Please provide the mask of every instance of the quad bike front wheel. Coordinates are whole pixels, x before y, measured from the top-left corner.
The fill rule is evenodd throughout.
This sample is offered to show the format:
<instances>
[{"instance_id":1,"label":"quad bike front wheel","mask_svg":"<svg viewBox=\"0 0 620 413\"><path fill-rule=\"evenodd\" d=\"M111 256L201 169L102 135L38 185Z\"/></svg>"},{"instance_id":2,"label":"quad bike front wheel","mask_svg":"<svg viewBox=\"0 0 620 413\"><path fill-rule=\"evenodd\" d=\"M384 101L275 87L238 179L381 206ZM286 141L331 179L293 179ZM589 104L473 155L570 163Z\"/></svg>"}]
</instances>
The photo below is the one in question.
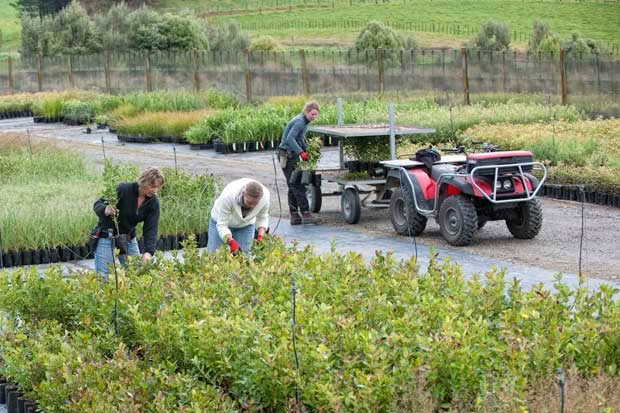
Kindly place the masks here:
<instances>
[{"instance_id":1,"label":"quad bike front wheel","mask_svg":"<svg viewBox=\"0 0 620 413\"><path fill-rule=\"evenodd\" d=\"M423 232L427 223L427 218L416 211L414 202L410 195L410 191L406 188L404 188L404 192L399 189L394 189L390 199L390 215L392 224L395 231L401 235L410 235L417 236Z\"/></svg>"},{"instance_id":2,"label":"quad bike front wheel","mask_svg":"<svg viewBox=\"0 0 620 413\"><path fill-rule=\"evenodd\" d=\"M515 238L522 239L532 239L539 233L542 227L543 217L542 206L537 198L528 201L520 203L512 217L506 220L506 224L508 229Z\"/></svg>"},{"instance_id":3,"label":"quad bike front wheel","mask_svg":"<svg viewBox=\"0 0 620 413\"><path fill-rule=\"evenodd\" d=\"M446 198L442 203L440 209L438 218L441 234L448 243L455 246L463 246L471 244L474 234L478 228L478 218L476 209L472 201L468 198L462 195L457 195Z\"/></svg>"}]
</instances>

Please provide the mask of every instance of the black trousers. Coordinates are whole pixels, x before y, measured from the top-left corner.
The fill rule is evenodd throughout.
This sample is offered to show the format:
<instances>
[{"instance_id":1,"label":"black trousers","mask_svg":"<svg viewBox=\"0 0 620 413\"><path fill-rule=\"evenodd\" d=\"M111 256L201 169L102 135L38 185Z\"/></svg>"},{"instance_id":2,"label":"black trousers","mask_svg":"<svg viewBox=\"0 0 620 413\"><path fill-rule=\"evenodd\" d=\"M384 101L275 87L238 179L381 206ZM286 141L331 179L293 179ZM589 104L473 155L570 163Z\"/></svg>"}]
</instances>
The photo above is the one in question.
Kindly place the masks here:
<instances>
[{"instance_id":1,"label":"black trousers","mask_svg":"<svg viewBox=\"0 0 620 413\"><path fill-rule=\"evenodd\" d=\"M293 184L289 183L291 175L296 169L298 160L297 156L290 157L288 156L286 167L282 169L285 176L288 187L288 200L289 210L292 212L301 212L301 213L309 211L309 206L306 194L306 184Z\"/></svg>"}]
</instances>

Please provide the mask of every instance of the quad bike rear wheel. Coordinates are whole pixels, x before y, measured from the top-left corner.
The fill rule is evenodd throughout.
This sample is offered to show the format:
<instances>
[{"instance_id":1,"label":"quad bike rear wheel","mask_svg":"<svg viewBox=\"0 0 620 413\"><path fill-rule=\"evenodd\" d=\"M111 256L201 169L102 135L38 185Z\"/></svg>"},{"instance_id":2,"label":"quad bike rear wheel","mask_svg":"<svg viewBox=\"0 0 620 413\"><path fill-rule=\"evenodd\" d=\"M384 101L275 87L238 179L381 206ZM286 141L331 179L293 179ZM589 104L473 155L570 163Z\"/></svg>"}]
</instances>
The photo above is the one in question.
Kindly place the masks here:
<instances>
[{"instance_id":1,"label":"quad bike rear wheel","mask_svg":"<svg viewBox=\"0 0 620 413\"><path fill-rule=\"evenodd\" d=\"M543 218L542 207L538 199L534 199L520 203L516 211L516 216L510 219L506 219L506 224L508 229L515 238L522 239L532 239L540 232L542 225Z\"/></svg>"},{"instance_id":2,"label":"quad bike rear wheel","mask_svg":"<svg viewBox=\"0 0 620 413\"><path fill-rule=\"evenodd\" d=\"M478 218L476 209L472 201L468 198L462 195L455 195L447 198L442 202L439 213L438 219L441 233L448 243L455 246L463 246L471 244L474 234L478 228Z\"/></svg>"},{"instance_id":3,"label":"quad bike rear wheel","mask_svg":"<svg viewBox=\"0 0 620 413\"><path fill-rule=\"evenodd\" d=\"M405 186L404 193L399 189L394 189L390 199L390 214L393 227L396 232L401 235L410 235L417 236L423 232L427 223L427 218L416 211L414 202L409 190Z\"/></svg>"}]
</instances>

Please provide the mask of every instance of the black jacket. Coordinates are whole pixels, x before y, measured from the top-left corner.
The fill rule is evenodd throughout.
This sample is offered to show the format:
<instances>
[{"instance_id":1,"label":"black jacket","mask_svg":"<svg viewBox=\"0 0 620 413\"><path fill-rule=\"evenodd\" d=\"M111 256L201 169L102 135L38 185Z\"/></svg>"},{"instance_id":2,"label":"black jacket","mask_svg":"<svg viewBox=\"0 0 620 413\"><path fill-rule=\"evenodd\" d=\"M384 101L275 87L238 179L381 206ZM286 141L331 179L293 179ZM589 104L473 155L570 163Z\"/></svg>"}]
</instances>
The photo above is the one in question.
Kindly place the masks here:
<instances>
[{"instance_id":1,"label":"black jacket","mask_svg":"<svg viewBox=\"0 0 620 413\"><path fill-rule=\"evenodd\" d=\"M143 222L144 247L145 251L154 254L156 246L160 213L160 206L158 198L154 196L145 200L138 210L137 205L139 193L137 181L132 183L122 183L117 186L118 201L115 207L119 213L119 230L121 234L129 234L131 239L136 236L136 226L139 222ZM107 201L100 199L94 203L94 211L99 218L99 222L98 226L107 232L107 229L113 229L116 236L116 231L114 223L111 217L105 216L104 212L107 205Z\"/></svg>"}]
</instances>

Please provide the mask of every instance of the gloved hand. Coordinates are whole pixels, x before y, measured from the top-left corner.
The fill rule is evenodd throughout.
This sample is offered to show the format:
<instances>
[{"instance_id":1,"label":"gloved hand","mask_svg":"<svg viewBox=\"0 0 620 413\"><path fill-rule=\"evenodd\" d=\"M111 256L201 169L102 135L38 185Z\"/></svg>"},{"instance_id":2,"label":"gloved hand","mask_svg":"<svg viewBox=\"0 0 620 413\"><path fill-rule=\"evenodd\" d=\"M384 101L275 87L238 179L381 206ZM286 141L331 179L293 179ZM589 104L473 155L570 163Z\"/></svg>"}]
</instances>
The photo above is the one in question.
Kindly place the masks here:
<instances>
[{"instance_id":1,"label":"gloved hand","mask_svg":"<svg viewBox=\"0 0 620 413\"><path fill-rule=\"evenodd\" d=\"M231 238L227 241L231 253L234 254L238 253L240 250L240 245L232 238Z\"/></svg>"},{"instance_id":2,"label":"gloved hand","mask_svg":"<svg viewBox=\"0 0 620 413\"><path fill-rule=\"evenodd\" d=\"M308 161L308 153L304 151L302 151L299 156L305 161Z\"/></svg>"},{"instance_id":3,"label":"gloved hand","mask_svg":"<svg viewBox=\"0 0 620 413\"><path fill-rule=\"evenodd\" d=\"M264 238L264 234L258 234L256 238L256 241L260 243L261 242L262 242Z\"/></svg>"}]
</instances>

